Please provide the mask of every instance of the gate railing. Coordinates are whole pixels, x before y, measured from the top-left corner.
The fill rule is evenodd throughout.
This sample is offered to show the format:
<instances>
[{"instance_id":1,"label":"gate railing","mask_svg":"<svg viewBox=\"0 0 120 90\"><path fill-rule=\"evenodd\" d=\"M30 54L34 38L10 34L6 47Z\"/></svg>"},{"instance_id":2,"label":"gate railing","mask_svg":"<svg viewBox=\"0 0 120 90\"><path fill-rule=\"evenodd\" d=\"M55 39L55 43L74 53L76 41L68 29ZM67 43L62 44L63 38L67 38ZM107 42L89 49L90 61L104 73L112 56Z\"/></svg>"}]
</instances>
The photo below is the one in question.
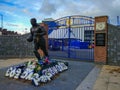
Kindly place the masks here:
<instances>
[{"instance_id":1,"label":"gate railing","mask_svg":"<svg viewBox=\"0 0 120 90\"><path fill-rule=\"evenodd\" d=\"M94 19L90 17L80 16L67 16L69 17L64 17L56 20L55 22L58 23L59 28L55 30L53 30L53 32L47 37L49 37L50 51L49 51L52 56L71 58L77 58L87 60L85 59L91 60L95 59L93 58L94 54L93 56L94 51L93 48L91 50L90 46L94 44ZM51 42L52 39L55 42ZM82 53L83 51L84 53L84 54Z\"/></svg>"}]
</instances>

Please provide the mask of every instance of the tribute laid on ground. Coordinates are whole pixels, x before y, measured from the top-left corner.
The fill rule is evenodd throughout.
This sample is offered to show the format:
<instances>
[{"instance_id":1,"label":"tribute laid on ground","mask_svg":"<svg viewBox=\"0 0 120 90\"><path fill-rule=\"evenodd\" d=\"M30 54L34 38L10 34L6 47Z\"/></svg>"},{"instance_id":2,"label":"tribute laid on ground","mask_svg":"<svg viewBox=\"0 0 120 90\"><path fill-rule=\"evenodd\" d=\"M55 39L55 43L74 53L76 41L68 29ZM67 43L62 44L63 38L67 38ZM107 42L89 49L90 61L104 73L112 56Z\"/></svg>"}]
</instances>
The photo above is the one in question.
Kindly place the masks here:
<instances>
[{"instance_id":1,"label":"tribute laid on ground","mask_svg":"<svg viewBox=\"0 0 120 90\"><path fill-rule=\"evenodd\" d=\"M54 79L55 76L64 71L68 69L68 64L67 62L63 62L54 60L43 60L43 62L42 60L39 64L38 61L29 61L22 64L21 65L13 66L9 68L8 69L5 74L6 77L12 78L17 80L22 79L27 81L27 80L32 82L33 85L37 86L41 84L46 83Z\"/></svg>"}]
</instances>

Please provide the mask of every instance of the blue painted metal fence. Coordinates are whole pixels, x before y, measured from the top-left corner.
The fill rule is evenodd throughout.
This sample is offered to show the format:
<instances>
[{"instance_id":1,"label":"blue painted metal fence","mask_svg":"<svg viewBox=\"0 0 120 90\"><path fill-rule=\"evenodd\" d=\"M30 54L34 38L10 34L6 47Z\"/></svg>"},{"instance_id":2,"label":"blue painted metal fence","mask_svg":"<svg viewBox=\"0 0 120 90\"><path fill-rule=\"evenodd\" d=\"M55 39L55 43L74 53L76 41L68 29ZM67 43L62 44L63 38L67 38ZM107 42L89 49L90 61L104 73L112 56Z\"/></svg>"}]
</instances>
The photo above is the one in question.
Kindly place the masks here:
<instances>
[{"instance_id":1,"label":"blue painted metal fence","mask_svg":"<svg viewBox=\"0 0 120 90\"><path fill-rule=\"evenodd\" d=\"M75 15L77 16L71 16L65 17L55 20L56 24L57 22L57 27L60 27L56 29L55 29L50 33L48 37L49 37L49 52L50 56L55 57L68 58L72 58L76 59L83 60L93 61L94 59L94 19L90 17L85 16L81 16Z\"/></svg>"}]
</instances>

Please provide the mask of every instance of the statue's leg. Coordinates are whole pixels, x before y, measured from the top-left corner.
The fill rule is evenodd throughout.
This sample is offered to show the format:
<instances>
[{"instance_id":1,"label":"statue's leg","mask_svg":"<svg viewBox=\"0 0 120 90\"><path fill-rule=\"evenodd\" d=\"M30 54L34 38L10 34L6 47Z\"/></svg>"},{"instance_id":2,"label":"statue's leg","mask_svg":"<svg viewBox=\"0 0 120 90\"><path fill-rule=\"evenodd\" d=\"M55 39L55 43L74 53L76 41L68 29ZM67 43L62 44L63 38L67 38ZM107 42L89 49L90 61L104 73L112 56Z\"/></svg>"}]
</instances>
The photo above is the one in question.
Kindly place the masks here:
<instances>
[{"instance_id":1,"label":"statue's leg","mask_svg":"<svg viewBox=\"0 0 120 90\"><path fill-rule=\"evenodd\" d=\"M48 57L48 52L46 48L46 43L44 38L43 41L41 43L40 47L46 57Z\"/></svg>"},{"instance_id":2,"label":"statue's leg","mask_svg":"<svg viewBox=\"0 0 120 90\"><path fill-rule=\"evenodd\" d=\"M38 49L38 52L40 55L44 63L44 64L48 64L49 63L49 57L48 57L48 54L45 55L44 51L43 51L44 49L43 50L40 48L40 49ZM47 53L47 52L46 53Z\"/></svg>"},{"instance_id":3,"label":"statue's leg","mask_svg":"<svg viewBox=\"0 0 120 90\"><path fill-rule=\"evenodd\" d=\"M36 57L38 60L38 61L41 60L40 54L38 53L39 45L38 43L34 43L34 53Z\"/></svg>"},{"instance_id":4,"label":"statue's leg","mask_svg":"<svg viewBox=\"0 0 120 90\"><path fill-rule=\"evenodd\" d=\"M46 57L49 57L48 52L46 49L46 46L44 50L43 49L44 52Z\"/></svg>"},{"instance_id":5,"label":"statue's leg","mask_svg":"<svg viewBox=\"0 0 120 90\"><path fill-rule=\"evenodd\" d=\"M34 53L37 59L40 60L40 58L41 60L40 55L37 50L34 50Z\"/></svg>"},{"instance_id":6,"label":"statue's leg","mask_svg":"<svg viewBox=\"0 0 120 90\"><path fill-rule=\"evenodd\" d=\"M37 50L42 60L44 57L44 53L42 49L40 48Z\"/></svg>"}]
</instances>

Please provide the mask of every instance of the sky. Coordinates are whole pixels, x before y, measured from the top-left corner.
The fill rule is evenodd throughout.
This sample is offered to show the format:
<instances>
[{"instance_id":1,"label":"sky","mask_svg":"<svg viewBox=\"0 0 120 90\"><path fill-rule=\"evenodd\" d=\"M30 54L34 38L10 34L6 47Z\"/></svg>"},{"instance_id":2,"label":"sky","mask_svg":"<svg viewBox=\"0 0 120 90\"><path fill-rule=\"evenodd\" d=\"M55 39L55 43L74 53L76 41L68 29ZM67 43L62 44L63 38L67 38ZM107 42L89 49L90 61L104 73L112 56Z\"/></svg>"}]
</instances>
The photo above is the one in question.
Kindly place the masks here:
<instances>
[{"instance_id":1,"label":"sky","mask_svg":"<svg viewBox=\"0 0 120 90\"><path fill-rule=\"evenodd\" d=\"M98 16L105 15L109 16L109 20L111 24L117 24L117 16L120 16L120 0L0 0L0 16L3 17L3 28L6 28L7 30L16 31L21 34L29 32L30 27L31 27L30 23L30 19L32 18L36 18L38 23L39 22L40 22L46 18L49 18L58 19L62 17L76 15L80 15L93 17ZM0 23L1 25L1 21Z\"/></svg>"}]
</instances>

